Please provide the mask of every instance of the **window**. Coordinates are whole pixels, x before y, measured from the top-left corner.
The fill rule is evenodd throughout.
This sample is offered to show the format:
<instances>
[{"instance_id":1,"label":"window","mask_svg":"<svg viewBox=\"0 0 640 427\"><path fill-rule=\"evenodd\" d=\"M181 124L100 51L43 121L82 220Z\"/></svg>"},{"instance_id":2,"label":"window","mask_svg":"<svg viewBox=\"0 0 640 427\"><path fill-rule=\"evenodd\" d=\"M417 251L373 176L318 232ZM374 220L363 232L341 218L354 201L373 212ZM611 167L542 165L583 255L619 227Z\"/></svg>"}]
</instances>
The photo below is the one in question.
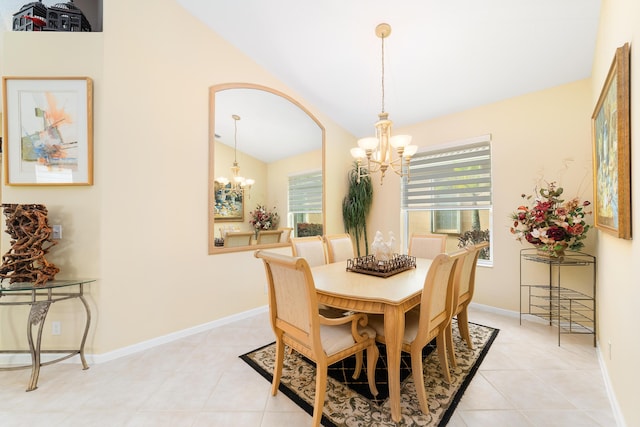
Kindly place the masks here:
<instances>
[{"instance_id":1,"label":"window","mask_svg":"<svg viewBox=\"0 0 640 427\"><path fill-rule=\"evenodd\" d=\"M491 230L492 197L491 174L491 158L490 135L486 135L450 145L446 147L418 153L411 159L410 169L410 180L403 178L402 191L402 210L405 221L405 243L412 233L431 233L448 234L447 252L457 249L459 242L472 243L490 239ZM481 263L488 264L491 260L491 253L490 249L481 253Z\"/></svg>"},{"instance_id":2,"label":"window","mask_svg":"<svg viewBox=\"0 0 640 427\"><path fill-rule=\"evenodd\" d=\"M434 211L431 220L431 228L434 233L443 234L459 234L461 231L460 211Z\"/></svg>"},{"instance_id":3,"label":"window","mask_svg":"<svg viewBox=\"0 0 640 427\"><path fill-rule=\"evenodd\" d=\"M290 176L288 184L288 223L293 229L293 236L298 237L310 236L323 234L322 221L322 171L315 171L313 172Z\"/></svg>"}]
</instances>

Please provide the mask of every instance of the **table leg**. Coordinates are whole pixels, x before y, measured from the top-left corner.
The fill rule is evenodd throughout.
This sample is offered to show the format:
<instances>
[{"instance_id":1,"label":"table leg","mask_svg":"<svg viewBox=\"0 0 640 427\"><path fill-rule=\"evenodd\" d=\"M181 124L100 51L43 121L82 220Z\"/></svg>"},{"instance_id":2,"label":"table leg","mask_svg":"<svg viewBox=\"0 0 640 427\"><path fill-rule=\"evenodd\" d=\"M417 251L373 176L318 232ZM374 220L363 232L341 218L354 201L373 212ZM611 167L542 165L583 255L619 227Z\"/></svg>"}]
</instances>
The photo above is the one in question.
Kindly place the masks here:
<instances>
[{"instance_id":1,"label":"table leg","mask_svg":"<svg viewBox=\"0 0 640 427\"><path fill-rule=\"evenodd\" d=\"M79 297L85 309L86 313L86 322L83 336L81 342L79 350L80 359L83 366L83 370L89 369L89 367L85 359L84 353L84 349L89 329L90 325L91 317L89 307L83 295L80 295Z\"/></svg>"},{"instance_id":2,"label":"table leg","mask_svg":"<svg viewBox=\"0 0 640 427\"><path fill-rule=\"evenodd\" d=\"M47 313L51 303L50 301L44 301L33 304L31 307L28 319L27 334L32 363L32 372L28 387L26 391L32 391L36 389L41 365L41 353L40 355L42 332ZM33 332L33 326L38 325L36 342L34 347Z\"/></svg>"},{"instance_id":3,"label":"table leg","mask_svg":"<svg viewBox=\"0 0 640 427\"><path fill-rule=\"evenodd\" d=\"M404 313L398 307L387 305L384 312L384 321L385 341L387 358L389 390L391 412L393 421L398 422L402 419L400 401L401 401L400 384L400 367L402 343L404 334L405 322L405 318Z\"/></svg>"}]
</instances>

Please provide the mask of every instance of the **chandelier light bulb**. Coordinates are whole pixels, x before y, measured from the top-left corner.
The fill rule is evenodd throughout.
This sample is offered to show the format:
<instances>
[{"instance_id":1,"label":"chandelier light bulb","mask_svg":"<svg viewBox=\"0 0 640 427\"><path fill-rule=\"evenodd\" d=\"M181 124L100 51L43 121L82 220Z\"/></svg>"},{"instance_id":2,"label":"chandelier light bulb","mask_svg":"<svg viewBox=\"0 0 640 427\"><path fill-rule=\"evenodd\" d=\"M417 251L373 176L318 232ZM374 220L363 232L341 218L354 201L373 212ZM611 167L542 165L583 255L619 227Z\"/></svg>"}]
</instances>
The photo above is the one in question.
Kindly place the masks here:
<instances>
[{"instance_id":1,"label":"chandelier light bulb","mask_svg":"<svg viewBox=\"0 0 640 427\"><path fill-rule=\"evenodd\" d=\"M362 149L366 151L372 151L376 149L378 145L379 142L377 138L373 137L367 137L358 140L358 146Z\"/></svg>"},{"instance_id":2,"label":"chandelier light bulb","mask_svg":"<svg viewBox=\"0 0 640 427\"><path fill-rule=\"evenodd\" d=\"M391 137L390 142L390 143L393 148L404 148L410 144L412 139L412 136L408 135L398 135Z\"/></svg>"},{"instance_id":3,"label":"chandelier light bulb","mask_svg":"<svg viewBox=\"0 0 640 427\"><path fill-rule=\"evenodd\" d=\"M417 151L418 150L418 146L416 145L409 145L404 148L403 156L406 158L409 158L414 155Z\"/></svg>"},{"instance_id":4,"label":"chandelier light bulb","mask_svg":"<svg viewBox=\"0 0 640 427\"><path fill-rule=\"evenodd\" d=\"M352 157L358 160L361 160L367 157L366 156L365 150L359 147L352 147L350 151Z\"/></svg>"}]
</instances>

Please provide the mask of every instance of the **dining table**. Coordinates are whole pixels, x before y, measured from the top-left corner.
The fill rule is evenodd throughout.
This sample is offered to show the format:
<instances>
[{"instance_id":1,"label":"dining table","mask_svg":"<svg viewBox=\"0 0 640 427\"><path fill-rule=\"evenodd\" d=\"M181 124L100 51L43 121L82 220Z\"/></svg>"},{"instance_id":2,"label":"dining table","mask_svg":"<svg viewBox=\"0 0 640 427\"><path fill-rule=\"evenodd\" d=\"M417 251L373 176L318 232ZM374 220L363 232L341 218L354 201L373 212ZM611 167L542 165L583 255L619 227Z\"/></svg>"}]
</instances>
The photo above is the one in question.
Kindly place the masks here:
<instances>
[{"instance_id":1,"label":"dining table","mask_svg":"<svg viewBox=\"0 0 640 427\"><path fill-rule=\"evenodd\" d=\"M347 270L347 261L322 265L311 268L319 303L329 306L350 311L383 315L388 373L389 397L392 419L396 422L401 421L400 378L401 354L405 325L405 312L420 304L424 282L432 260L416 258L416 267L385 277Z\"/></svg>"}]
</instances>

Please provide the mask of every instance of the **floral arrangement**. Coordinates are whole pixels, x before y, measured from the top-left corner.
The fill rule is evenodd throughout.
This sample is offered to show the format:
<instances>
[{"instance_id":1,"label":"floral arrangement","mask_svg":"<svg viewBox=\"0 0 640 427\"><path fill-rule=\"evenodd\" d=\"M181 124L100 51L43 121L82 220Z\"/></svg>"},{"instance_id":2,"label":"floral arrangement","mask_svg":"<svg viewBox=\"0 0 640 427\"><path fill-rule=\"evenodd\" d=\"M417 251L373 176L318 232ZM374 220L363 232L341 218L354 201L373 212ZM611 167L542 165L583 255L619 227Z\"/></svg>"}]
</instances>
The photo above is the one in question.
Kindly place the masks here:
<instances>
[{"instance_id":1,"label":"floral arrangement","mask_svg":"<svg viewBox=\"0 0 640 427\"><path fill-rule=\"evenodd\" d=\"M511 233L515 235L518 241L526 240L551 256L558 256L567 247L571 250L580 250L585 244L581 241L586 238L586 234L590 227L584 220L585 215L592 213L584 210L591 203L587 201L581 202L576 197L566 201L560 198L563 192L563 187L557 187L554 181L545 188L541 188L532 206L521 205L511 215L513 223L510 229ZM528 203L533 196L522 194L522 198Z\"/></svg>"},{"instance_id":2,"label":"floral arrangement","mask_svg":"<svg viewBox=\"0 0 640 427\"><path fill-rule=\"evenodd\" d=\"M250 218L249 222L252 226L257 234L258 231L276 229L279 223L279 217L275 209L272 211L267 210L264 205L257 205L256 209L250 212L251 220Z\"/></svg>"}]
</instances>

